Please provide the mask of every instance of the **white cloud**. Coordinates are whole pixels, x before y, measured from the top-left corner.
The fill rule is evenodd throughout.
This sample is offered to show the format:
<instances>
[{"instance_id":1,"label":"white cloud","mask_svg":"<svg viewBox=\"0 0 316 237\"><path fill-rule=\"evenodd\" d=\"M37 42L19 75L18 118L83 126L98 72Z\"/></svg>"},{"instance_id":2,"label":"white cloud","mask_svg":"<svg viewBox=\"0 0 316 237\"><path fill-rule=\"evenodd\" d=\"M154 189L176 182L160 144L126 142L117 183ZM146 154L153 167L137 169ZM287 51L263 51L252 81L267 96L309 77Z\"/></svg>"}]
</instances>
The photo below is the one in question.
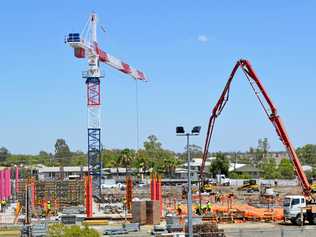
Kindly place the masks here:
<instances>
[{"instance_id":1,"label":"white cloud","mask_svg":"<svg viewBox=\"0 0 316 237\"><path fill-rule=\"evenodd\" d=\"M199 35L197 39L198 41L204 43L208 42L208 37L205 35Z\"/></svg>"}]
</instances>

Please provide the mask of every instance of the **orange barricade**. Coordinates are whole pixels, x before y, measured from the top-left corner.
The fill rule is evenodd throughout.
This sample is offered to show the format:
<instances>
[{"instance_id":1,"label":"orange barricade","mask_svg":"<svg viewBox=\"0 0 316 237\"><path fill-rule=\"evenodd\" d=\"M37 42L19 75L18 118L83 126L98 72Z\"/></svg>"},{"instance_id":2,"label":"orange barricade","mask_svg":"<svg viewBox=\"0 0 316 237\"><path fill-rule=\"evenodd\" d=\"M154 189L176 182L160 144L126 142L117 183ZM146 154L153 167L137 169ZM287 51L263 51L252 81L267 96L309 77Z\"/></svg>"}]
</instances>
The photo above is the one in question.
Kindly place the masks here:
<instances>
[{"instance_id":1,"label":"orange barricade","mask_svg":"<svg viewBox=\"0 0 316 237\"><path fill-rule=\"evenodd\" d=\"M271 209L263 208L258 208L245 204L241 204L237 205L236 204L232 205L232 208L244 213L244 217L247 219L252 220L259 220L270 219L275 221L279 221L283 220L284 216L283 215L283 208L275 208ZM227 206L219 205L214 205L212 208L212 212L227 212L229 211Z\"/></svg>"}]
</instances>

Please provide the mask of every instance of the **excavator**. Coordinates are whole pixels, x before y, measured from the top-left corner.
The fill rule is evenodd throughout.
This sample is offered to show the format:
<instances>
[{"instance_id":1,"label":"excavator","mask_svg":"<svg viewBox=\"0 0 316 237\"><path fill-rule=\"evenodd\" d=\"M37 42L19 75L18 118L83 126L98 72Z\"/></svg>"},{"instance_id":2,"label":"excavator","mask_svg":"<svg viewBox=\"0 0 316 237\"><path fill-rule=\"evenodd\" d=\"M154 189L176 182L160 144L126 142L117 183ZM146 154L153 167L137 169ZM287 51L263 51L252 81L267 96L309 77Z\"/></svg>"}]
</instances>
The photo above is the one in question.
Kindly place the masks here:
<instances>
[{"instance_id":1,"label":"excavator","mask_svg":"<svg viewBox=\"0 0 316 237\"><path fill-rule=\"evenodd\" d=\"M244 181L243 185L237 188L239 189L236 190L241 191L245 191L249 193L255 192L259 192L259 185L258 185L256 180L248 180Z\"/></svg>"},{"instance_id":2,"label":"excavator","mask_svg":"<svg viewBox=\"0 0 316 237\"><path fill-rule=\"evenodd\" d=\"M236 63L221 94L219 99L211 112L205 142L201 168L200 171L200 181L202 186L205 179L205 175L204 171L214 127L216 120L223 110L229 99L230 89L231 84L238 69L241 68L241 69L249 83L266 115L274 127L279 138L285 147L291 160L300 185L303 193L299 195L286 196L284 200L284 213L285 221L288 220L294 224L301 225L307 220L310 224L316 224L316 186L310 184L304 172L300 161L297 155L294 147L287 133L280 116L279 115L277 109L257 75L249 61L244 59L240 59Z\"/></svg>"}]
</instances>

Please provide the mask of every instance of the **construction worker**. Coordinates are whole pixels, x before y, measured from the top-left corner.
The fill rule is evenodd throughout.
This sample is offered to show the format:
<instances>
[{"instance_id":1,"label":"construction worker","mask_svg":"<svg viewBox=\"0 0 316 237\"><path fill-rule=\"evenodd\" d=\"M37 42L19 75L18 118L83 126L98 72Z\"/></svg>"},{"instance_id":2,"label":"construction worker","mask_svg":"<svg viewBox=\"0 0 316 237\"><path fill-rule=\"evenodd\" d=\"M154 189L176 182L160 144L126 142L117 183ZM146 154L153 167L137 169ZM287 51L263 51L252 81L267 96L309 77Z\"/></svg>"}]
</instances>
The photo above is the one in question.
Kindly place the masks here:
<instances>
[{"instance_id":1,"label":"construction worker","mask_svg":"<svg viewBox=\"0 0 316 237\"><path fill-rule=\"evenodd\" d=\"M215 197L215 201L216 203L220 202L220 193L218 192L216 192Z\"/></svg>"},{"instance_id":2,"label":"construction worker","mask_svg":"<svg viewBox=\"0 0 316 237\"><path fill-rule=\"evenodd\" d=\"M221 191L220 191L216 193L215 200L217 202L221 202L222 200L223 195L222 195Z\"/></svg>"},{"instance_id":3,"label":"construction worker","mask_svg":"<svg viewBox=\"0 0 316 237\"><path fill-rule=\"evenodd\" d=\"M202 215L202 209L200 205L197 205L195 211L196 214L200 216Z\"/></svg>"},{"instance_id":4,"label":"construction worker","mask_svg":"<svg viewBox=\"0 0 316 237\"><path fill-rule=\"evenodd\" d=\"M206 207L208 212L210 213L212 208L212 206L210 202L208 200Z\"/></svg>"},{"instance_id":5,"label":"construction worker","mask_svg":"<svg viewBox=\"0 0 316 237\"><path fill-rule=\"evenodd\" d=\"M127 200L124 196L123 201L123 208L124 214L127 210Z\"/></svg>"},{"instance_id":6,"label":"construction worker","mask_svg":"<svg viewBox=\"0 0 316 237\"><path fill-rule=\"evenodd\" d=\"M274 186L277 187L278 185L278 181L276 180L274 180Z\"/></svg>"},{"instance_id":7,"label":"construction worker","mask_svg":"<svg viewBox=\"0 0 316 237\"><path fill-rule=\"evenodd\" d=\"M6 202L7 201L3 200L1 202L2 211L4 211L6 207Z\"/></svg>"},{"instance_id":8,"label":"construction worker","mask_svg":"<svg viewBox=\"0 0 316 237\"><path fill-rule=\"evenodd\" d=\"M182 213L182 211L181 204L177 204L177 209L176 207L177 212L177 215L181 215Z\"/></svg>"},{"instance_id":9,"label":"construction worker","mask_svg":"<svg viewBox=\"0 0 316 237\"><path fill-rule=\"evenodd\" d=\"M201 208L202 213L205 215L207 213L207 209L206 205L202 205Z\"/></svg>"},{"instance_id":10,"label":"construction worker","mask_svg":"<svg viewBox=\"0 0 316 237\"><path fill-rule=\"evenodd\" d=\"M187 190L185 186L183 186L182 189L182 199L187 199Z\"/></svg>"},{"instance_id":11,"label":"construction worker","mask_svg":"<svg viewBox=\"0 0 316 237\"><path fill-rule=\"evenodd\" d=\"M49 214L51 210L51 202L49 201L47 201L47 214Z\"/></svg>"}]
</instances>

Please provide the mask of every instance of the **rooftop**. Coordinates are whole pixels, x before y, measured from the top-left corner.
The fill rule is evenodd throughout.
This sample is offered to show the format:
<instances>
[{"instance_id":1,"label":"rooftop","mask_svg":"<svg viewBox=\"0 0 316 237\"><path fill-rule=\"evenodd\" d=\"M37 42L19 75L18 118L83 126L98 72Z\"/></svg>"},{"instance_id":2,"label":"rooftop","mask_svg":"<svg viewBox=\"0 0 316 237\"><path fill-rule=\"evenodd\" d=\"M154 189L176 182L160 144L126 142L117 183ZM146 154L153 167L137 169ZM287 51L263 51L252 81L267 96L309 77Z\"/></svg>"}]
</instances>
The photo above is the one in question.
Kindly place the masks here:
<instances>
[{"instance_id":1,"label":"rooftop","mask_svg":"<svg viewBox=\"0 0 316 237\"><path fill-rule=\"evenodd\" d=\"M190 161L190 166L195 167L200 167L202 164L202 158L193 158L191 162ZM207 159L205 163L205 166L209 166L211 164L212 160L214 160L217 158L215 157L211 157L207 158ZM187 163L185 163L184 166L187 167Z\"/></svg>"},{"instance_id":2,"label":"rooftop","mask_svg":"<svg viewBox=\"0 0 316 237\"><path fill-rule=\"evenodd\" d=\"M247 165L248 164L234 163L230 163L229 170L229 172L234 171L236 169L238 169Z\"/></svg>"},{"instance_id":3,"label":"rooftop","mask_svg":"<svg viewBox=\"0 0 316 237\"><path fill-rule=\"evenodd\" d=\"M60 172L62 169L65 172L81 172L81 168L83 172L87 172L88 171L88 167L86 166L66 166L62 168L60 167L48 167L45 166L37 168L39 174L40 173L45 173L52 172L52 173L56 172Z\"/></svg>"},{"instance_id":4,"label":"rooftop","mask_svg":"<svg viewBox=\"0 0 316 237\"><path fill-rule=\"evenodd\" d=\"M235 171L238 172L261 172L263 171L258 168L252 166L248 164L246 165L245 165L241 167L236 169Z\"/></svg>"}]
</instances>

